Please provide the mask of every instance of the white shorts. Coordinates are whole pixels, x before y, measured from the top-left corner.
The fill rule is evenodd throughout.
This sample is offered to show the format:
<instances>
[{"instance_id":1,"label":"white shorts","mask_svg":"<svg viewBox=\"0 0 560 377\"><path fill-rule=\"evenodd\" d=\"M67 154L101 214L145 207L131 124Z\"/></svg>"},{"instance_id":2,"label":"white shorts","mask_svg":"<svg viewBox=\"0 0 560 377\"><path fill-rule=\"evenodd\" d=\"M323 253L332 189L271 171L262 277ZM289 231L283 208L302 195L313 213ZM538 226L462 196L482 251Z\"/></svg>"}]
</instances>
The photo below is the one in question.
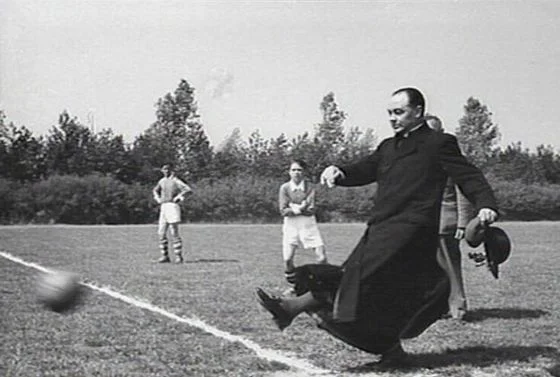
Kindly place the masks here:
<instances>
[{"instance_id":1,"label":"white shorts","mask_svg":"<svg viewBox=\"0 0 560 377\"><path fill-rule=\"evenodd\" d=\"M316 248L324 245L321 235L319 231L315 216L284 216L283 233L283 246L292 245L297 245L301 244L304 248Z\"/></svg>"},{"instance_id":2,"label":"white shorts","mask_svg":"<svg viewBox=\"0 0 560 377\"><path fill-rule=\"evenodd\" d=\"M173 203L170 202L161 204L160 211L159 224L168 223L170 224L175 223L179 223L181 220L181 212L180 207L178 203Z\"/></svg>"}]
</instances>

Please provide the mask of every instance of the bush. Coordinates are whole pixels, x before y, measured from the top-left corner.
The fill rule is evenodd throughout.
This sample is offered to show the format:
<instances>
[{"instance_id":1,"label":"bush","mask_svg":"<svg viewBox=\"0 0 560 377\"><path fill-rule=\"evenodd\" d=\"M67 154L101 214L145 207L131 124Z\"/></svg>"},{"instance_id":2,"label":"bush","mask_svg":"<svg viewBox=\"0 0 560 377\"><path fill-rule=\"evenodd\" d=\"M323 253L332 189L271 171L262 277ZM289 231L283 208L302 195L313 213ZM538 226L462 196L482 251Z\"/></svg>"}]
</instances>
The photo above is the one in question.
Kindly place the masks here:
<instances>
[{"instance_id":1,"label":"bush","mask_svg":"<svg viewBox=\"0 0 560 377\"><path fill-rule=\"evenodd\" d=\"M0 177L0 223L4 224L9 223L15 218L14 207L15 202L14 197L14 193L17 189L17 184L9 180Z\"/></svg>"},{"instance_id":2,"label":"bush","mask_svg":"<svg viewBox=\"0 0 560 377\"><path fill-rule=\"evenodd\" d=\"M218 180L207 179L199 181L193 188L193 194L187 198L183 206L186 221L231 222L235 221L246 222L276 222L280 218L277 201L279 183L271 179L253 177L244 175L235 177L228 177Z\"/></svg>"},{"instance_id":3,"label":"bush","mask_svg":"<svg viewBox=\"0 0 560 377\"><path fill-rule=\"evenodd\" d=\"M126 184L110 176L89 175L84 177L70 176L53 176L37 183L19 183L0 178L0 223L14 223L120 224L133 224L157 222L158 206L152 199L151 192L152 185ZM202 180L193 185L193 192L182 205L184 222L218 222L277 223L282 221L278 208L278 191L283 180L244 175L216 180L208 179ZM505 220L560 220L560 185L525 184L520 182L506 182L489 177ZM351 188L338 188L330 189L317 185L317 219L322 222L340 222L367 221L374 205L373 196L375 189L374 185Z\"/></svg>"},{"instance_id":4,"label":"bush","mask_svg":"<svg viewBox=\"0 0 560 377\"><path fill-rule=\"evenodd\" d=\"M374 190L373 186L353 187L344 187L346 188L337 187L329 189L323 186L317 186L317 197L316 201L318 222L342 222L365 221L370 217L374 202L372 198Z\"/></svg>"},{"instance_id":5,"label":"bush","mask_svg":"<svg viewBox=\"0 0 560 377\"><path fill-rule=\"evenodd\" d=\"M220 180L201 180L193 188L194 193L186 201L183 208L187 221L230 222L271 222L276 223L282 220L278 207L278 193L280 186L285 181L268 178L245 176L227 177ZM373 191L372 187L326 189L324 186L316 185L316 197L317 217L319 221L332 222L364 221L368 218L373 207L372 195Z\"/></svg>"},{"instance_id":6,"label":"bush","mask_svg":"<svg viewBox=\"0 0 560 377\"><path fill-rule=\"evenodd\" d=\"M546 184L525 184L519 181L494 181L492 184L500 209L503 214L503 219L510 220L521 220L525 221L538 220L560 220L560 185Z\"/></svg>"},{"instance_id":7,"label":"bush","mask_svg":"<svg viewBox=\"0 0 560 377\"><path fill-rule=\"evenodd\" d=\"M89 175L84 177L70 176L53 176L43 181L23 186L15 193L16 201L13 212L15 217L26 222L35 223L99 224L143 223L152 219L155 205L150 201L149 188L138 185L127 185L111 177L99 175Z\"/></svg>"}]
</instances>

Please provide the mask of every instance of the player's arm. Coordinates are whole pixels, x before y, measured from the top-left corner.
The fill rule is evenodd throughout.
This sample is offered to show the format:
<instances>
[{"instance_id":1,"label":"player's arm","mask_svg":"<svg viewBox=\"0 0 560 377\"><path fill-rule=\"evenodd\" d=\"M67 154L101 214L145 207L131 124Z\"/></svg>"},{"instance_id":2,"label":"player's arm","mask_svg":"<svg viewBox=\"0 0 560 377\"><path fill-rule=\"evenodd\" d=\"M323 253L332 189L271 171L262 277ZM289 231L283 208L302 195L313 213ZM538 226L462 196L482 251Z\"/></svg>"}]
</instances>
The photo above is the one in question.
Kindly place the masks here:
<instances>
[{"instance_id":1,"label":"player's arm","mask_svg":"<svg viewBox=\"0 0 560 377\"><path fill-rule=\"evenodd\" d=\"M454 185L456 195L457 211L457 229L455 235L455 239L462 239L464 236L464 231L468 223L474 216L474 208L465 196L457 185Z\"/></svg>"},{"instance_id":2,"label":"player's arm","mask_svg":"<svg viewBox=\"0 0 560 377\"><path fill-rule=\"evenodd\" d=\"M161 204L161 195L160 197L161 187L160 182L158 182L154 187L152 191L153 197L155 201L159 204Z\"/></svg>"},{"instance_id":3,"label":"player's arm","mask_svg":"<svg viewBox=\"0 0 560 377\"><path fill-rule=\"evenodd\" d=\"M315 190L316 189L312 188L306 198L305 197L304 205L302 208L302 214L305 215L310 216L315 214Z\"/></svg>"},{"instance_id":4,"label":"player's arm","mask_svg":"<svg viewBox=\"0 0 560 377\"><path fill-rule=\"evenodd\" d=\"M381 157L379 150L383 147L384 143L382 143L376 150L374 153L361 160L356 163L339 167L343 174L343 175L336 180L336 185L345 186L357 186L366 185L375 182L377 179L377 172Z\"/></svg>"},{"instance_id":5,"label":"player's arm","mask_svg":"<svg viewBox=\"0 0 560 377\"><path fill-rule=\"evenodd\" d=\"M192 193L192 191L191 187L181 180L177 178L176 177L176 182L179 188L179 192L173 199L173 201L177 203L183 201L186 195Z\"/></svg>"},{"instance_id":6,"label":"player's arm","mask_svg":"<svg viewBox=\"0 0 560 377\"><path fill-rule=\"evenodd\" d=\"M466 228L468 223L475 215L475 211L472 205L456 184L455 188L457 200L457 205L458 219L457 223L458 228Z\"/></svg>"},{"instance_id":7,"label":"player's arm","mask_svg":"<svg viewBox=\"0 0 560 377\"><path fill-rule=\"evenodd\" d=\"M290 207L290 200L286 191L286 185L284 184L280 187L279 192L278 198L279 208L280 214L283 216L294 216L294 212L293 211Z\"/></svg>"}]
</instances>

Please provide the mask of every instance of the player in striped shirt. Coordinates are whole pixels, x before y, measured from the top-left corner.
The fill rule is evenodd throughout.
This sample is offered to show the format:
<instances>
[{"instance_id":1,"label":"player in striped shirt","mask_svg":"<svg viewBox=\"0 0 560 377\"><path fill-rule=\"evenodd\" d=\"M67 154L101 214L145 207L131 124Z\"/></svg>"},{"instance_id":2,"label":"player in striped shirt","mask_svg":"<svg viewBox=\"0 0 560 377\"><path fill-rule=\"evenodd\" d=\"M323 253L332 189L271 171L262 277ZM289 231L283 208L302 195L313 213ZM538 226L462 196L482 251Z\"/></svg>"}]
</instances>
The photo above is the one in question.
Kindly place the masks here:
<instances>
[{"instance_id":1,"label":"player in striped shirt","mask_svg":"<svg viewBox=\"0 0 560 377\"><path fill-rule=\"evenodd\" d=\"M182 240L179 233L179 224L181 221L181 211L179 203L183 201L186 194L192 191L190 187L184 182L175 176L170 163L162 166L161 171L163 176L153 189L153 196L156 202L160 204L160 213L158 227L159 247L162 255L158 261L160 263L166 263L170 262L169 253L169 241L167 233L170 230L173 252L175 255L175 263L183 263L182 248Z\"/></svg>"}]
</instances>

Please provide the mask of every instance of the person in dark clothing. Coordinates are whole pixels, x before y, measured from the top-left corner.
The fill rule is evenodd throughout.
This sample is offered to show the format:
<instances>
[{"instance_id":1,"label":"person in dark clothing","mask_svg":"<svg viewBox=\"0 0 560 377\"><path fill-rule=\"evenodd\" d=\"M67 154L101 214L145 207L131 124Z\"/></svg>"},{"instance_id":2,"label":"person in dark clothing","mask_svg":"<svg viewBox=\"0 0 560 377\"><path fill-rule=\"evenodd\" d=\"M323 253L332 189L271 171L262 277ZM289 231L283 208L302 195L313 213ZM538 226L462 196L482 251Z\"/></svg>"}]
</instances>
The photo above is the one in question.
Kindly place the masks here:
<instances>
[{"instance_id":1,"label":"person in dark clothing","mask_svg":"<svg viewBox=\"0 0 560 377\"><path fill-rule=\"evenodd\" d=\"M258 287L257 296L260 304L271 313L278 327L283 331L299 313L306 312L320 319L319 326L344 342L368 352L381 355L381 363L399 363L406 356L400 340L415 337L448 312L449 280L437 261L438 233L442 194L448 177L452 178L476 209L481 221L490 224L497 219L497 204L492 190L480 170L468 162L461 153L455 136L432 131L424 121L425 101L421 92L414 88L402 88L392 94L388 109L389 120L396 136L383 140L371 155L356 163L344 166L329 166L322 173L320 182L329 186L359 186L377 182L376 202L364 234L342 266L308 264L296 268L296 298L274 297Z\"/></svg>"}]
</instances>

